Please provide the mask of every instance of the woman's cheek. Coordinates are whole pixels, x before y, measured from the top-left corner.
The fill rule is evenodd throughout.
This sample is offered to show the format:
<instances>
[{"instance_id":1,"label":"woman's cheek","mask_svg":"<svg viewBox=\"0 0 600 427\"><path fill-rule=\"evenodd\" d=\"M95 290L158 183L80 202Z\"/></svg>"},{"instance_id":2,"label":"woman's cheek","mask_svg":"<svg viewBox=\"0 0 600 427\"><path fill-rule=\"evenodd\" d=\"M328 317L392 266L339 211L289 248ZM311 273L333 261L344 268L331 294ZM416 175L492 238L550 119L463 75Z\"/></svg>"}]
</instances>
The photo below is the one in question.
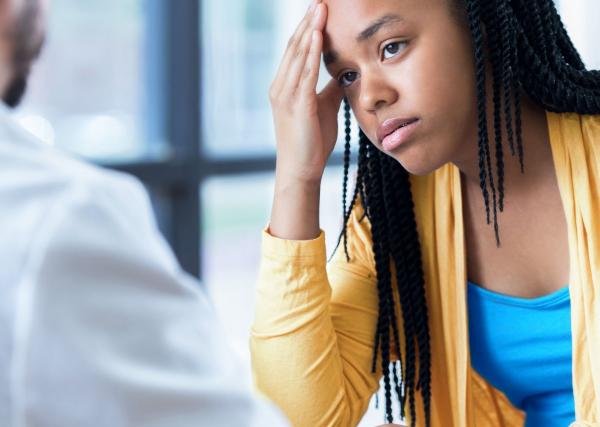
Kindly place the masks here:
<instances>
[{"instance_id":1,"label":"woman's cheek","mask_svg":"<svg viewBox=\"0 0 600 427\"><path fill-rule=\"evenodd\" d=\"M377 121L375 116L361 110L357 106L357 102L359 94L357 91L352 92L347 92L346 95L350 103L351 108L354 116L360 128L365 134L371 142L375 142L377 145L376 138L376 134L379 124Z\"/></svg>"}]
</instances>

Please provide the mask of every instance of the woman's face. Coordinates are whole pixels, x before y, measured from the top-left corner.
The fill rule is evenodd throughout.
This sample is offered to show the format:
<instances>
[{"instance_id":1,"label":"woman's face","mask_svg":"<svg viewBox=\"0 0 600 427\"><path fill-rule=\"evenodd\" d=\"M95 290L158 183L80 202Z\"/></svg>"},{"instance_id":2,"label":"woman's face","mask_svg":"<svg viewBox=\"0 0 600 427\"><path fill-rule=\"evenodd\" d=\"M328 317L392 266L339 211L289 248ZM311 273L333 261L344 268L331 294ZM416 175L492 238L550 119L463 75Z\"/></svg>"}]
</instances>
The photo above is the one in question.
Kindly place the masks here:
<instances>
[{"instance_id":1,"label":"woman's face","mask_svg":"<svg viewBox=\"0 0 600 427\"><path fill-rule=\"evenodd\" d=\"M415 175L427 174L448 162L462 161L476 155L477 116L473 53L469 28L460 24L450 8L450 0L323 0L329 9L325 32L324 59L329 73L345 87L345 92L362 129L376 147L400 162L406 170ZM418 120L382 141L381 137L394 130L405 119ZM381 127L387 122L392 126ZM401 119L394 122L389 119Z\"/></svg>"}]
</instances>

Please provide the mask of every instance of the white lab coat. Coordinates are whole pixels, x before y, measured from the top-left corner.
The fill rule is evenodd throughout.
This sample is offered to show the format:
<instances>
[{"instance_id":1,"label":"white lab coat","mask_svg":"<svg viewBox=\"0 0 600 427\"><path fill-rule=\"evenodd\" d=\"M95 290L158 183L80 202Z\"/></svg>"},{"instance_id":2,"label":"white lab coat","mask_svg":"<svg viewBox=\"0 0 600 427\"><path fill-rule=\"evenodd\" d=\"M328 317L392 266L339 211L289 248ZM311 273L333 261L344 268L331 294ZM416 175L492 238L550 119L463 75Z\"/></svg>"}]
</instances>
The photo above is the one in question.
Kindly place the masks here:
<instances>
[{"instance_id":1,"label":"white lab coat","mask_svg":"<svg viewBox=\"0 0 600 427\"><path fill-rule=\"evenodd\" d=\"M103 170L73 159L38 141L15 123L4 105L0 106L0 426L31 427L133 426L141 427L256 426L276 427L286 424L278 411L264 401L252 397L249 376L234 357L201 286L181 270L168 246L157 230L146 192L137 180L124 174Z\"/></svg>"}]
</instances>

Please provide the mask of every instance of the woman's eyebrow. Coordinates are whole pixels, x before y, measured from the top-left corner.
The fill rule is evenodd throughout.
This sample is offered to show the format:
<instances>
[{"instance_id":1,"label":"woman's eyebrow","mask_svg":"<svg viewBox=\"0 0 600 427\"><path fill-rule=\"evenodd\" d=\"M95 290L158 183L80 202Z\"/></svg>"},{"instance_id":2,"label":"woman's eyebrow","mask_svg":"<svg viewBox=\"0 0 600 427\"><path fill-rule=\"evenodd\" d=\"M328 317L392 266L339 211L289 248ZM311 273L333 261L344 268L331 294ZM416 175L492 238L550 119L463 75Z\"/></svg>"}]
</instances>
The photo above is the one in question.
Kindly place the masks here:
<instances>
[{"instance_id":1,"label":"woman's eyebrow","mask_svg":"<svg viewBox=\"0 0 600 427\"><path fill-rule=\"evenodd\" d=\"M389 14L380 18L375 21L364 30L360 33L356 40L360 43L365 41L369 39L375 35L380 29L392 23L399 22L403 20L400 16L396 15Z\"/></svg>"},{"instance_id":2,"label":"woman's eyebrow","mask_svg":"<svg viewBox=\"0 0 600 427\"><path fill-rule=\"evenodd\" d=\"M371 24L364 30L360 32L356 39L357 43L361 43L366 41L373 37L376 33L386 26L395 23L403 21L403 18L398 15L388 14L376 20ZM330 65L334 63L338 60L339 55L334 51L330 51L325 53L324 54L323 59L326 66Z\"/></svg>"}]
</instances>

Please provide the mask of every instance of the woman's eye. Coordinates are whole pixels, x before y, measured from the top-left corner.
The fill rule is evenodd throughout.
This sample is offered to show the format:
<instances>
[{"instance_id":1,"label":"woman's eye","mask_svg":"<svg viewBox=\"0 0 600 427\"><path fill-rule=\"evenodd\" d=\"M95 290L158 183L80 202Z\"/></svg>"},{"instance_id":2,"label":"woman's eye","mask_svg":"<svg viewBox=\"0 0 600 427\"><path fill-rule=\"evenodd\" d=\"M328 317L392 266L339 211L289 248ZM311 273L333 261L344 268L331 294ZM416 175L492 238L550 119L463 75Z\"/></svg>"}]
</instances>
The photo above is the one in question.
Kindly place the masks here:
<instances>
[{"instance_id":1,"label":"woman's eye","mask_svg":"<svg viewBox=\"0 0 600 427\"><path fill-rule=\"evenodd\" d=\"M338 80L340 85L343 87L347 87L351 85L356 79L357 77L357 73L355 72L345 72L340 76Z\"/></svg>"},{"instance_id":2,"label":"woman's eye","mask_svg":"<svg viewBox=\"0 0 600 427\"><path fill-rule=\"evenodd\" d=\"M393 57L397 55L398 54L400 50L400 46L406 44L406 42L393 42L386 45L385 46L383 50L383 55L384 59L388 59Z\"/></svg>"},{"instance_id":3,"label":"woman's eye","mask_svg":"<svg viewBox=\"0 0 600 427\"><path fill-rule=\"evenodd\" d=\"M402 47L409 43L405 41L391 42L384 46L383 53L384 60L391 58L395 56L400 52ZM356 80L358 76L358 72L343 72L338 79L340 86L345 87L349 86Z\"/></svg>"}]
</instances>

